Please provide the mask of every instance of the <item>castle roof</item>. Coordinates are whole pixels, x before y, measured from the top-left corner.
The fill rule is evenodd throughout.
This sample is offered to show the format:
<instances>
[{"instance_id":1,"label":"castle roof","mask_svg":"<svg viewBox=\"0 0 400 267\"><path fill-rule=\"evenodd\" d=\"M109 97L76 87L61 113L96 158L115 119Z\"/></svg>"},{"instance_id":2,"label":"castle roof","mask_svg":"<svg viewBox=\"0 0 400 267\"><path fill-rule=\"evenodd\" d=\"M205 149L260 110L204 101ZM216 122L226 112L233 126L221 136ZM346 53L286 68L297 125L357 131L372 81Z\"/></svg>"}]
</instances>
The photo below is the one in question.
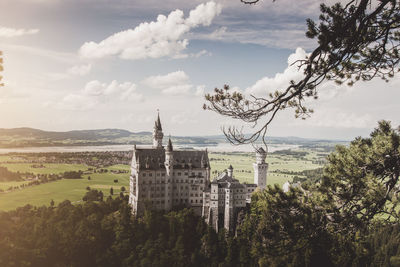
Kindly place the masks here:
<instances>
[{"instance_id":1,"label":"castle roof","mask_svg":"<svg viewBox=\"0 0 400 267\"><path fill-rule=\"evenodd\" d=\"M264 154L267 152L261 147L260 147L256 149L256 152L260 154Z\"/></svg>"},{"instance_id":2,"label":"castle roof","mask_svg":"<svg viewBox=\"0 0 400 267\"><path fill-rule=\"evenodd\" d=\"M248 186L257 186L254 184L242 184L236 179L230 176L229 176L227 172L223 172L213 179L211 183L214 184L218 184L218 187L221 188L226 188L235 189L239 188L240 189L245 188Z\"/></svg>"},{"instance_id":3,"label":"castle roof","mask_svg":"<svg viewBox=\"0 0 400 267\"><path fill-rule=\"evenodd\" d=\"M170 138L169 137L167 148L166 150L169 151L173 151L173 148L172 143Z\"/></svg>"},{"instance_id":4,"label":"castle roof","mask_svg":"<svg viewBox=\"0 0 400 267\"><path fill-rule=\"evenodd\" d=\"M162 131L162 128L159 114L158 112L157 120L155 122L155 129Z\"/></svg>"},{"instance_id":5,"label":"castle roof","mask_svg":"<svg viewBox=\"0 0 400 267\"><path fill-rule=\"evenodd\" d=\"M145 148L137 148L134 152L134 160L137 164L139 161L139 168L143 170L156 170L165 169L165 149ZM174 162L173 169L180 169L199 168L209 167L209 161L208 156L206 151L188 151L174 150L172 154Z\"/></svg>"}]
</instances>

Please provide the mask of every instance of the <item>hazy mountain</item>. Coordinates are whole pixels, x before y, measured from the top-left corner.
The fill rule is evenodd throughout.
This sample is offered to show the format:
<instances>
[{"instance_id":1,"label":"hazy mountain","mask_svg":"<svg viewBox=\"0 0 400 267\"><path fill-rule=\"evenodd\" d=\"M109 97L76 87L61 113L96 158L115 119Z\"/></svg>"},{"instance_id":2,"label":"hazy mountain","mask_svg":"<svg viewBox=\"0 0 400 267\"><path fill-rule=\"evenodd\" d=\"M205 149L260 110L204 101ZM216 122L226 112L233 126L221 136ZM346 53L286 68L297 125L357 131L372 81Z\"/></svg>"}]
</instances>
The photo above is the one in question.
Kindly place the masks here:
<instances>
[{"instance_id":1,"label":"hazy mountain","mask_svg":"<svg viewBox=\"0 0 400 267\"><path fill-rule=\"evenodd\" d=\"M136 133L125 130L117 129L80 130L69 131L65 132L46 131L30 128L15 128L13 129L0 129L0 147L23 147L46 146L66 146L89 145L102 145L125 144L152 144L152 132L140 132ZM181 144L216 144L217 142L207 138L201 137L172 137L174 143Z\"/></svg>"},{"instance_id":2,"label":"hazy mountain","mask_svg":"<svg viewBox=\"0 0 400 267\"><path fill-rule=\"evenodd\" d=\"M0 129L0 147L6 148L19 147L54 146L110 145L129 144L152 144L152 132L131 132L127 130L117 129L78 130L62 132L50 131L46 131L30 128ZM311 139L289 136L291 137L268 137L267 142L270 144L291 144L311 146L315 145L328 144L345 143L346 141L331 140ZM228 142L224 135L214 135L212 136L176 136L172 137L172 141L176 144L183 144L187 145L196 144L215 144Z\"/></svg>"}]
</instances>

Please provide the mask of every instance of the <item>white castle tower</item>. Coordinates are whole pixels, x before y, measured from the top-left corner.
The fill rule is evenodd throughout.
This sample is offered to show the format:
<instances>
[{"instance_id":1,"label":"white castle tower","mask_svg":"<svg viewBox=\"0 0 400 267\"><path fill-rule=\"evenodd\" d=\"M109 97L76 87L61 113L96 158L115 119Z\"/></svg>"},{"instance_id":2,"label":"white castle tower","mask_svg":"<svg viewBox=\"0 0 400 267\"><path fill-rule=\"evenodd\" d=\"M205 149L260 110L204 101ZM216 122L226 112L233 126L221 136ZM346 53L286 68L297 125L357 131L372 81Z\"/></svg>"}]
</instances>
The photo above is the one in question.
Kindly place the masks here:
<instances>
[{"instance_id":1,"label":"white castle tower","mask_svg":"<svg viewBox=\"0 0 400 267\"><path fill-rule=\"evenodd\" d=\"M155 122L155 124L153 132L153 147L156 148L162 148L162 144L163 136L162 128L160 120L159 113L157 119Z\"/></svg>"},{"instance_id":2,"label":"white castle tower","mask_svg":"<svg viewBox=\"0 0 400 267\"><path fill-rule=\"evenodd\" d=\"M261 147L256 150L256 161L253 165L254 171L254 183L262 190L264 190L266 186L267 172L268 168L268 164L265 162L266 154L265 150Z\"/></svg>"}]
</instances>

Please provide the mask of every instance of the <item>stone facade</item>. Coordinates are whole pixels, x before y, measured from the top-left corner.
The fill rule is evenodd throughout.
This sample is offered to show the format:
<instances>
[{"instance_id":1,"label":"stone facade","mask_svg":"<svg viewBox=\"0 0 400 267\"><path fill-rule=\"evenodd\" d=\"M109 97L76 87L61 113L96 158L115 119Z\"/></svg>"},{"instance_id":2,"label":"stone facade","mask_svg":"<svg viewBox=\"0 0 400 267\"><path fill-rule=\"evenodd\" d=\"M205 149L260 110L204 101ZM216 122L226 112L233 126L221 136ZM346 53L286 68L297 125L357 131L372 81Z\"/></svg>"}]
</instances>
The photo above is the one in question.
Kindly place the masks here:
<instances>
[{"instance_id":1,"label":"stone facade","mask_svg":"<svg viewBox=\"0 0 400 267\"><path fill-rule=\"evenodd\" d=\"M218 176L214 178L210 185L203 193L203 209L202 214L206 221L217 230L223 227L229 231L234 229L237 220L237 216L240 211L246 207L246 205L250 203L251 199L251 195L258 186L255 184L241 184L233 175L233 167L229 165L229 168Z\"/></svg>"},{"instance_id":2,"label":"stone facade","mask_svg":"<svg viewBox=\"0 0 400 267\"><path fill-rule=\"evenodd\" d=\"M162 145L163 134L160 120L158 116L154 127L152 148L139 148L134 145L133 157L131 166L130 187L129 201L133 208L133 212L139 215L143 213L145 206L148 205L156 209L169 211L174 207L183 206L192 207L200 216L202 211L203 191L208 185L210 177L210 171L208 155L207 151L174 151L170 138L166 149Z\"/></svg>"},{"instance_id":3,"label":"stone facade","mask_svg":"<svg viewBox=\"0 0 400 267\"><path fill-rule=\"evenodd\" d=\"M251 195L258 186L261 190L265 188L268 165L265 161L266 153L262 148L256 151L256 161L253 165L254 169L254 184L242 184L234 178L232 166L216 177L210 183L210 167L207 150L201 151L189 151L175 150L170 139L166 148L162 146L163 133L159 116L158 115L153 132L153 148L142 148L134 147L131 169L129 202L132 206L134 214L142 215L146 205L155 209L168 211L176 207L192 207L196 213L203 216L207 222L217 230L222 227L228 230L234 229L238 213L251 201Z\"/></svg>"}]
</instances>

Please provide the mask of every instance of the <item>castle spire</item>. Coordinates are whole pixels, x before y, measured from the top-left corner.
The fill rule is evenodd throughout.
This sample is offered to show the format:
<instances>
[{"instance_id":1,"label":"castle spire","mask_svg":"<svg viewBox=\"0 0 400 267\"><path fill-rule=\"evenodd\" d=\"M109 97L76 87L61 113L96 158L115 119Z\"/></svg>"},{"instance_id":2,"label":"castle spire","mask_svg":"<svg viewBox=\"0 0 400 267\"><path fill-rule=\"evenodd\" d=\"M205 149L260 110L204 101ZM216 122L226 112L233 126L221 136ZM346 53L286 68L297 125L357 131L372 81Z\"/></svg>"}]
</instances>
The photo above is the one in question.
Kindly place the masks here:
<instances>
[{"instance_id":1,"label":"castle spire","mask_svg":"<svg viewBox=\"0 0 400 267\"><path fill-rule=\"evenodd\" d=\"M155 122L155 126L157 129L158 130L162 131L161 121L160 120L159 112L158 110L157 120Z\"/></svg>"},{"instance_id":2,"label":"castle spire","mask_svg":"<svg viewBox=\"0 0 400 267\"><path fill-rule=\"evenodd\" d=\"M173 151L173 146L172 145L171 138L169 138L167 147L167 151Z\"/></svg>"},{"instance_id":3,"label":"castle spire","mask_svg":"<svg viewBox=\"0 0 400 267\"><path fill-rule=\"evenodd\" d=\"M161 123L159 113L158 111L156 122L155 120L155 124L153 132L153 146L156 148L162 148L162 140L164 135L163 135Z\"/></svg>"}]
</instances>

